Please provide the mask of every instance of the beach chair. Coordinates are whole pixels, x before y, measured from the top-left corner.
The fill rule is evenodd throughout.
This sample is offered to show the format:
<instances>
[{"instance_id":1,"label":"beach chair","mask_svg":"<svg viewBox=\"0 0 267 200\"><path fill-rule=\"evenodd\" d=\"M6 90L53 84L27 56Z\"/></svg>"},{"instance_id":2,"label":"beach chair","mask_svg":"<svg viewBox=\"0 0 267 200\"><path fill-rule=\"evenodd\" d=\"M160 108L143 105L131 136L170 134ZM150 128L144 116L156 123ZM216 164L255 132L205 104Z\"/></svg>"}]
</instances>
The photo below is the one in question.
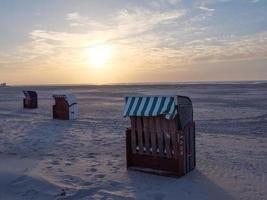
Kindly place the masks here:
<instances>
[{"instance_id":1,"label":"beach chair","mask_svg":"<svg viewBox=\"0 0 267 200\"><path fill-rule=\"evenodd\" d=\"M130 116L131 127L126 130L126 146L127 168L164 175L169 175L182 176L194 169L196 165L195 146L195 124L193 120L193 107L190 98L183 96L129 96L125 98L124 117Z\"/></svg>"},{"instance_id":2,"label":"beach chair","mask_svg":"<svg viewBox=\"0 0 267 200\"><path fill-rule=\"evenodd\" d=\"M76 99L74 95L70 94L54 94L53 97L55 99L55 103L53 106L53 118L55 119L70 120L77 119L78 110L77 105Z\"/></svg>"},{"instance_id":3,"label":"beach chair","mask_svg":"<svg viewBox=\"0 0 267 200\"><path fill-rule=\"evenodd\" d=\"M23 92L25 96L25 98L23 100L23 107L29 109L33 109L38 108L38 100L37 93L34 91L23 91Z\"/></svg>"}]
</instances>

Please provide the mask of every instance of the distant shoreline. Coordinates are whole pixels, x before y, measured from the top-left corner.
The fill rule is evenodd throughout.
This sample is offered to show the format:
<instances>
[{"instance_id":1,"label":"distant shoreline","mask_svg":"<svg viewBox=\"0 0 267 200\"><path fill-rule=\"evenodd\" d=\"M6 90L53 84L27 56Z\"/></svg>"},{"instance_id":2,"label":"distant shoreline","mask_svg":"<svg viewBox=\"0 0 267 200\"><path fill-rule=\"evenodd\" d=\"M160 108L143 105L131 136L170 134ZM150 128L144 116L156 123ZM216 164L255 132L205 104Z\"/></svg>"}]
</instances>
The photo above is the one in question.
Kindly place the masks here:
<instances>
[{"instance_id":1,"label":"distant shoreline","mask_svg":"<svg viewBox=\"0 0 267 200\"><path fill-rule=\"evenodd\" d=\"M28 84L24 85L22 84L18 84L3 86L2 87L12 86L17 87L35 87L48 86L46 87L52 86L56 86L60 87L69 86L77 87L82 86L130 86L155 85L199 85L222 84L258 84L267 83L267 80L244 80L240 81L198 81L178 82L150 82L130 83L120 83L100 84L35 84Z\"/></svg>"}]
</instances>

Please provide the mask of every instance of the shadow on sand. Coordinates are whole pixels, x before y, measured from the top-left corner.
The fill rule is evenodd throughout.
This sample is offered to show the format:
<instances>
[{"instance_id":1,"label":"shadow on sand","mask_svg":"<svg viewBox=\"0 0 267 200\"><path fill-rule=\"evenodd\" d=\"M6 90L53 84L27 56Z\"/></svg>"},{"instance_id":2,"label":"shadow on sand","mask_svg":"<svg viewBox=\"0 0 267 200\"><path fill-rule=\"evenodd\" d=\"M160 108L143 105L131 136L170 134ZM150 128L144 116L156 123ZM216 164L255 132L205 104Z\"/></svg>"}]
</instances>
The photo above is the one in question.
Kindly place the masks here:
<instances>
[{"instance_id":1,"label":"shadow on sand","mask_svg":"<svg viewBox=\"0 0 267 200\"><path fill-rule=\"evenodd\" d=\"M178 178L172 177L165 177L143 173L142 172L128 171L127 173L134 191L135 191L135 198L138 199L169 200L175 199L192 200L228 200L233 200L234 198L219 186L204 175L197 169L188 174L183 177Z\"/></svg>"}]
</instances>

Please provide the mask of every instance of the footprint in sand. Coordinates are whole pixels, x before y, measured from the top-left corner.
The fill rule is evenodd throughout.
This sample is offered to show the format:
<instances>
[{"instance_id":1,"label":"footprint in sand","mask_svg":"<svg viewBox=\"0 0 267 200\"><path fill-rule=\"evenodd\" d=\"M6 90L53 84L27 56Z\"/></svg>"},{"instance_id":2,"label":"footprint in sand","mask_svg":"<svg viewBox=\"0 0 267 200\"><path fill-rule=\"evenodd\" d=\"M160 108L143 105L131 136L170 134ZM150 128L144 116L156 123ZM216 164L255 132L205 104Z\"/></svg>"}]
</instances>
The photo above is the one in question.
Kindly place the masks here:
<instances>
[{"instance_id":1,"label":"footprint in sand","mask_svg":"<svg viewBox=\"0 0 267 200\"><path fill-rule=\"evenodd\" d=\"M14 156L18 154L14 152L10 152L9 151L8 155Z\"/></svg>"},{"instance_id":2,"label":"footprint in sand","mask_svg":"<svg viewBox=\"0 0 267 200\"><path fill-rule=\"evenodd\" d=\"M65 162L65 166L71 166L73 164L70 162Z\"/></svg>"},{"instance_id":3,"label":"footprint in sand","mask_svg":"<svg viewBox=\"0 0 267 200\"><path fill-rule=\"evenodd\" d=\"M72 161L72 162L76 160L76 158L74 157L70 157L72 158L68 158L67 161Z\"/></svg>"},{"instance_id":4,"label":"footprint in sand","mask_svg":"<svg viewBox=\"0 0 267 200\"><path fill-rule=\"evenodd\" d=\"M85 182L80 185L84 186L90 186L94 183L90 182Z\"/></svg>"},{"instance_id":5,"label":"footprint in sand","mask_svg":"<svg viewBox=\"0 0 267 200\"><path fill-rule=\"evenodd\" d=\"M95 168L91 168L90 171L93 172L97 172L97 169Z\"/></svg>"},{"instance_id":6,"label":"footprint in sand","mask_svg":"<svg viewBox=\"0 0 267 200\"><path fill-rule=\"evenodd\" d=\"M59 165L59 161L55 160L54 160L50 163L53 165Z\"/></svg>"},{"instance_id":7,"label":"footprint in sand","mask_svg":"<svg viewBox=\"0 0 267 200\"><path fill-rule=\"evenodd\" d=\"M118 154L113 154L112 156L117 158L121 156Z\"/></svg>"},{"instance_id":8,"label":"footprint in sand","mask_svg":"<svg viewBox=\"0 0 267 200\"><path fill-rule=\"evenodd\" d=\"M98 174L94 176L97 178L104 178L106 176L103 174Z\"/></svg>"},{"instance_id":9,"label":"footprint in sand","mask_svg":"<svg viewBox=\"0 0 267 200\"><path fill-rule=\"evenodd\" d=\"M95 153L88 153L87 158L95 158Z\"/></svg>"}]
</instances>

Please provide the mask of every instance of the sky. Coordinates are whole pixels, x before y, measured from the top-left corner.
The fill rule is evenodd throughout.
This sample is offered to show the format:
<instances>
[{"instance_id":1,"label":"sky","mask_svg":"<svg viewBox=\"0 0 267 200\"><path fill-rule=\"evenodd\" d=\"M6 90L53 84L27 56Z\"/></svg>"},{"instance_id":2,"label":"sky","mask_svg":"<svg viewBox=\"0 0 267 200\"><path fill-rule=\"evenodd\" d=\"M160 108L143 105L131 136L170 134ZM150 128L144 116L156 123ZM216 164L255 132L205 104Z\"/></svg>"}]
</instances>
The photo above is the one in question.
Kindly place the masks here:
<instances>
[{"instance_id":1,"label":"sky","mask_svg":"<svg viewBox=\"0 0 267 200\"><path fill-rule=\"evenodd\" d=\"M0 0L0 82L6 82L11 85L46 84L99 84L122 83L157 82L212 81L267 80L267 0L261 0L106 0Z\"/></svg>"}]
</instances>

